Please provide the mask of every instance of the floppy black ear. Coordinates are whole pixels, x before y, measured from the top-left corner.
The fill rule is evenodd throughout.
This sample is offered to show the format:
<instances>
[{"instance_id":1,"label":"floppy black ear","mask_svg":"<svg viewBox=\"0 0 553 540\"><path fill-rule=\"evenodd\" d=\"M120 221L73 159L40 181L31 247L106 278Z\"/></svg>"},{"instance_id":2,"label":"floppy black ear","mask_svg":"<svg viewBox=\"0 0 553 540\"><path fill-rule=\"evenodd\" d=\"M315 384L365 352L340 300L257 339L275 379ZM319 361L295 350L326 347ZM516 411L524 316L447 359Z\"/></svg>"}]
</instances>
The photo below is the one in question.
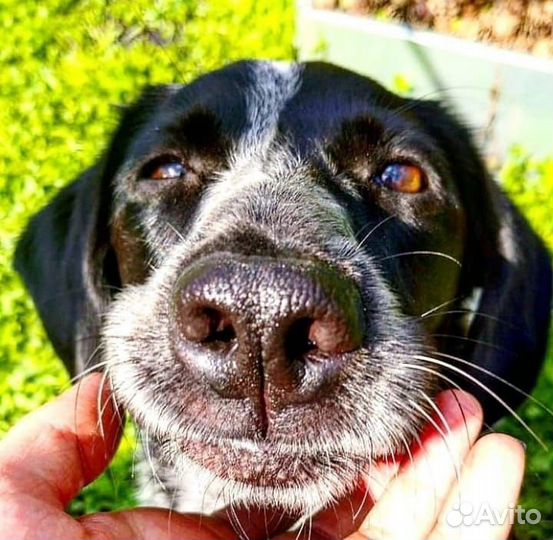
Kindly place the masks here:
<instances>
[{"instance_id":1,"label":"floppy black ear","mask_svg":"<svg viewBox=\"0 0 553 540\"><path fill-rule=\"evenodd\" d=\"M99 356L94 354L98 348L102 316L113 292L121 285L115 255L111 246L109 225L111 213L113 180L135 135L152 115L158 106L176 87L160 86L147 89L133 106L125 109L107 152L100 162L59 193L54 200L33 218L19 240L15 256L15 266L29 290L56 351L72 373L79 372L86 366L99 361Z\"/></svg>"},{"instance_id":2,"label":"floppy black ear","mask_svg":"<svg viewBox=\"0 0 553 540\"><path fill-rule=\"evenodd\" d=\"M496 185L492 185L490 190L500 225L495 256L490 260L494 271L488 274L482 286L482 291L467 336L473 345L468 352L470 361L496 374L526 393L530 392L534 385L545 355L548 341L551 314L552 276L550 255L542 242L519 212ZM471 369L470 373L514 408L523 401L524 396L519 392L478 370ZM505 407L483 389L472 387L484 404L488 421L492 422L506 413Z\"/></svg>"},{"instance_id":3,"label":"floppy black ear","mask_svg":"<svg viewBox=\"0 0 553 540\"><path fill-rule=\"evenodd\" d=\"M104 272L107 250L107 220L104 227L98 227L101 216L102 191L100 167L93 167L76 181L61 191L49 205L33 217L20 239L15 253L15 268L21 275L32 296L48 335L56 351L72 373L81 370L97 346L101 315L109 296L105 292Z\"/></svg>"},{"instance_id":4,"label":"floppy black ear","mask_svg":"<svg viewBox=\"0 0 553 540\"><path fill-rule=\"evenodd\" d=\"M445 339L441 344L441 350L472 363L480 368L472 368L467 364L450 359L450 363L481 383L470 383L467 376L454 377L459 384L476 395L483 404L488 424L509 412L489 391L493 392L510 407L514 408L523 401L524 395L508 385L512 385L527 393L531 391L543 361L547 345L551 313L552 276L550 256L542 242L520 213L490 177L473 143L469 131L440 105L433 102L418 102L412 107L424 127L435 139L441 147L457 185L467 220L466 242L459 293L461 298L472 298L478 300L470 305L473 314L447 326L448 333L456 333L459 339ZM459 304L452 311L462 310L467 305ZM483 370L488 370L497 377L487 375ZM504 379L508 384L499 381L498 377Z\"/></svg>"}]
</instances>

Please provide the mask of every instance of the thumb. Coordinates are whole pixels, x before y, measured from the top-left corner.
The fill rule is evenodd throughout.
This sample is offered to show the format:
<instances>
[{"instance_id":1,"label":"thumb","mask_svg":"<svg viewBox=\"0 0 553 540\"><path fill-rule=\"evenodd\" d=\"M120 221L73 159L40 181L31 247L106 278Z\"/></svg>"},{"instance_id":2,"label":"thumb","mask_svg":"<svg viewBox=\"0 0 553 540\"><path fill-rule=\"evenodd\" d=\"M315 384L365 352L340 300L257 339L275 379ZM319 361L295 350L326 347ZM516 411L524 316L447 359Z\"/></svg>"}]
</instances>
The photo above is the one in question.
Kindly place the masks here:
<instances>
[{"instance_id":1,"label":"thumb","mask_svg":"<svg viewBox=\"0 0 553 540\"><path fill-rule=\"evenodd\" d=\"M20 493L34 496L53 506L64 508L84 487L103 472L113 457L119 443L122 427L121 413L115 408L108 386L102 383L103 375L96 373L87 377L66 393L28 416L9 432L0 445L0 469L2 473L2 488L14 493Z\"/></svg>"}]
</instances>

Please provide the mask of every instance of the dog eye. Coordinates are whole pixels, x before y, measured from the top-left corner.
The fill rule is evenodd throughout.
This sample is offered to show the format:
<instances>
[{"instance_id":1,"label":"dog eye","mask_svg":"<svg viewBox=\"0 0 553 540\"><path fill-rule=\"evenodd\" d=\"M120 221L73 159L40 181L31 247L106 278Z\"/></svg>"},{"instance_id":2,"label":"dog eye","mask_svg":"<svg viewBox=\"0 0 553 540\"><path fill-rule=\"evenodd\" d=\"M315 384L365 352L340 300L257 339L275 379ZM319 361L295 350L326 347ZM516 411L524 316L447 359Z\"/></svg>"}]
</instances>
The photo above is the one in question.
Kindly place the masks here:
<instances>
[{"instance_id":1,"label":"dog eye","mask_svg":"<svg viewBox=\"0 0 553 540\"><path fill-rule=\"evenodd\" d=\"M419 193L426 188L427 182L426 178L422 170L417 166L411 164L393 163L387 165L375 179L378 184L397 192L414 194Z\"/></svg>"},{"instance_id":2,"label":"dog eye","mask_svg":"<svg viewBox=\"0 0 553 540\"><path fill-rule=\"evenodd\" d=\"M186 167L176 158L171 156L165 156L154 160L143 167L140 174L141 179L160 181L163 180L173 180L182 178L186 175L187 171Z\"/></svg>"}]
</instances>

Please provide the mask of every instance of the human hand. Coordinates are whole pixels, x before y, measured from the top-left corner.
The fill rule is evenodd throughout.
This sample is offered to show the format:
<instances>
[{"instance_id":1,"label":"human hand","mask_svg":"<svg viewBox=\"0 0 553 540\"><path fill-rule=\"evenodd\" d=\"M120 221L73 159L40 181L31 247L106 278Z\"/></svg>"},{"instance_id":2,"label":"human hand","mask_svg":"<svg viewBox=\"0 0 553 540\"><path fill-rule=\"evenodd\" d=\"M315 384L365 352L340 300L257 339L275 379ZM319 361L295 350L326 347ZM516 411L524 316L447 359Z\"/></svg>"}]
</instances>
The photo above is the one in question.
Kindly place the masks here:
<instances>
[{"instance_id":1,"label":"human hand","mask_svg":"<svg viewBox=\"0 0 553 540\"><path fill-rule=\"evenodd\" d=\"M115 410L107 388L98 400L101 389L101 375L97 374L88 377L70 391L23 419L5 438L0 444L0 539L96 539L121 539L150 538L159 540L168 538L231 539L237 536L224 519L175 514L161 509L142 508L119 512L94 514L75 519L64 511L71 500L89 483L102 473L113 457L119 442L122 427L120 414Z\"/></svg>"},{"instance_id":2,"label":"human hand","mask_svg":"<svg viewBox=\"0 0 553 540\"><path fill-rule=\"evenodd\" d=\"M0 444L0 538L72 538L201 538L205 539L236 538L236 534L225 518L178 514L159 509L142 508L121 512L96 514L74 519L64 509L75 495L106 468L116 449L121 431L121 422L105 389L100 401L103 416L98 415L98 393L100 389L100 375L93 375L66 394L24 419ZM489 435L474 444L482 424L482 413L477 402L465 393L444 392L438 399L437 426L429 427L421 437L421 446L411 452L412 458L396 464L379 463L374 466L366 483L336 507L322 512L312 520L312 538L394 538L442 538L451 536L444 517L458 498L476 505L479 501L500 507L516 500L524 466L524 453L518 441L503 435ZM242 525L251 539L265 537L265 513L248 511L241 516ZM510 527L503 525L492 530L455 528L452 532L458 537L467 532L477 538L506 538ZM455 471L454 462L464 462L458 486ZM295 538L297 534L283 534L279 538Z\"/></svg>"},{"instance_id":3,"label":"human hand","mask_svg":"<svg viewBox=\"0 0 553 540\"><path fill-rule=\"evenodd\" d=\"M371 538L386 539L415 539L442 540L446 538L484 540L508 539L511 527L509 519L493 524L485 519L475 524L458 511L461 504L476 511L483 507L491 509L499 516L516 504L523 478L525 459L524 448L518 440L503 434L490 434L478 439L483 423L483 414L479 403L469 394L458 391L447 391L438 395L433 425L429 425L420 437L420 442L401 458L375 464L367 477L352 495L314 517L311 522L304 526L304 535L286 533L277 537L282 540L302 538L364 540Z\"/></svg>"}]
</instances>

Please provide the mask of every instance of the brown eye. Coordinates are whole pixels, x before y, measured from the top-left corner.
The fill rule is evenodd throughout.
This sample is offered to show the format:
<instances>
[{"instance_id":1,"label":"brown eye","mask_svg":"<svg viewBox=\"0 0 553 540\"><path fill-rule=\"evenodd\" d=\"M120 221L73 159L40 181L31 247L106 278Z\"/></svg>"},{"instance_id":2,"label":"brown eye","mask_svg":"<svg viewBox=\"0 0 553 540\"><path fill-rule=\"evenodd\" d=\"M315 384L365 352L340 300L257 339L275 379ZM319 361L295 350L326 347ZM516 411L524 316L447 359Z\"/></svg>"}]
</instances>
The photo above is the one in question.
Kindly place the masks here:
<instances>
[{"instance_id":1,"label":"brown eye","mask_svg":"<svg viewBox=\"0 0 553 540\"><path fill-rule=\"evenodd\" d=\"M187 171L185 166L176 158L171 156L167 156L165 157L158 158L147 164L142 170L140 174L141 179L161 181L162 180L173 180L185 177Z\"/></svg>"},{"instance_id":2,"label":"brown eye","mask_svg":"<svg viewBox=\"0 0 553 540\"><path fill-rule=\"evenodd\" d=\"M380 174L375 179L376 183L397 192L413 194L422 192L426 188L427 182L424 174L421 169L417 166L409 164L394 163L386 166Z\"/></svg>"}]
</instances>

